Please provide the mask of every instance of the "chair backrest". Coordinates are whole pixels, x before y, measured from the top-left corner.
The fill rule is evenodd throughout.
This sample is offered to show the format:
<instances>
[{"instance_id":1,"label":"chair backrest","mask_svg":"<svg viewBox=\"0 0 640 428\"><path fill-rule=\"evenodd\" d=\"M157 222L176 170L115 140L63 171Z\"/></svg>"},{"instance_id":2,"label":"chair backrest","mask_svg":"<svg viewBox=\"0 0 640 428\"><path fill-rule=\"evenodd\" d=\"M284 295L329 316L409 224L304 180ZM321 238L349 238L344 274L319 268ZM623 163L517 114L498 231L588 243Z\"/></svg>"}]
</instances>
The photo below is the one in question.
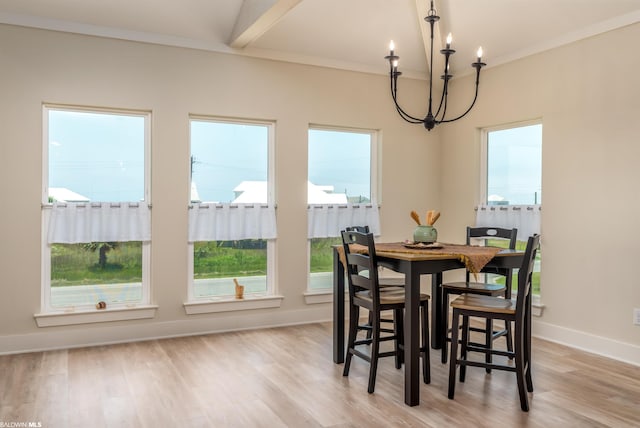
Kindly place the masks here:
<instances>
[{"instance_id":1,"label":"chair backrest","mask_svg":"<svg viewBox=\"0 0 640 428\"><path fill-rule=\"evenodd\" d=\"M371 297L375 305L378 305L379 293L379 285L377 263L375 248L374 238L372 233L366 233L353 230L345 230L341 232L346 263L346 270L349 288L350 300L359 291L367 290L371 291ZM366 254L352 251L350 244L358 244L364 246L367 250Z\"/></svg>"},{"instance_id":2,"label":"chair backrest","mask_svg":"<svg viewBox=\"0 0 640 428\"><path fill-rule=\"evenodd\" d=\"M509 240L508 249L516 249L517 228L509 229L494 227L467 227L466 243L470 246L472 238L487 239L495 239L504 241ZM511 277L511 269L506 270L500 268L486 267L481 272L506 276ZM470 275L468 271L466 273L466 281L470 282ZM510 290L506 295L510 297Z\"/></svg>"},{"instance_id":3,"label":"chair backrest","mask_svg":"<svg viewBox=\"0 0 640 428\"><path fill-rule=\"evenodd\" d=\"M370 233L370 230L368 225L364 225L366 226L355 226L347 227L346 226L345 231L354 231L367 234L368 233Z\"/></svg>"},{"instance_id":4,"label":"chair backrest","mask_svg":"<svg viewBox=\"0 0 640 428\"><path fill-rule=\"evenodd\" d=\"M517 236L517 228L509 229L494 227L467 227L467 233L466 242L468 246L471 242L471 238L501 239L505 240L509 240L509 249L515 249Z\"/></svg>"},{"instance_id":5,"label":"chair backrest","mask_svg":"<svg viewBox=\"0 0 640 428\"><path fill-rule=\"evenodd\" d=\"M516 308L516 312L517 316L523 313L528 308L532 290L532 277L536 256L538 249L541 235L535 234L530 237L529 236L522 264L518 272L518 286Z\"/></svg>"}]
</instances>

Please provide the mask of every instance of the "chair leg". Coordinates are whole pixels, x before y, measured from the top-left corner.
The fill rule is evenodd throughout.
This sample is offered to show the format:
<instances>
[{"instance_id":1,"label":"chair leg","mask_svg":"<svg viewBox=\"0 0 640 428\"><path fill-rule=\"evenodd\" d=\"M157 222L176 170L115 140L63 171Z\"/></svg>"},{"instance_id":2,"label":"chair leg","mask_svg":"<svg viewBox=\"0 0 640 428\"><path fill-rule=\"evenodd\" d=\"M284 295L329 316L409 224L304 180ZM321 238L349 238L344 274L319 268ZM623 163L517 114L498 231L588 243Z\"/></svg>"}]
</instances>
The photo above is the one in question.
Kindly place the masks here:
<instances>
[{"instance_id":1,"label":"chair leg","mask_svg":"<svg viewBox=\"0 0 640 428\"><path fill-rule=\"evenodd\" d=\"M531 330L532 326L531 317L531 311L529 306L527 306L528 310L525 316L525 328L524 332L525 336L523 341L524 345L524 352L525 366L526 370L525 373L528 393L534 391L531 372ZM529 300L525 305L530 305L530 296Z\"/></svg>"},{"instance_id":2,"label":"chair leg","mask_svg":"<svg viewBox=\"0 0 640 428\"><path fill-rule=\"evenodd\" d=\"M491 355L493 336L493 320L487 317L485 328L485 345L486 349L485 358L485 362L489 365L492 361L492 353ZM491 369L485 367L486 373L491 373Z\"/></svg>"},{"instance_id":3,"label":"chair leg","mask_svg":"<svg viewBox=\"0 0 640 428\"><path fill-rule=\"evenodd\" d=\"M461 354L460 360L467 360L467 346L469 342L469 316L463 314L462 319L462 331L461 346L461 350L460 354ZM460 382L464 382L466 375L466 365L461 363L460 368Z\"/></svg>"},{"instance_id":4,"label":"chair leg","mask_svg":"<svg viewBox=\"0 0 640 428\"><path fill-rule=\"evenodd\" d=\"M368 318L368 326L372 326L373 324L373 320L372 311L369 311ZM372 330L370 329L366 331L366 337L367 339L371 339L372 335Z\"/></svg>"},{"instance_id":5,"label":"chair leg","mask_svg":"<svg viewBox=\"0 0 640 428\"><path fill-rule=\"evenodd\" d=\"M358 329L359 307L355 305L350 305L350 309L349 330L348 336L346 356L344 364L343 376L348 376L357 334Z\"/></svg>"},{"instance_id":6,"label":"chair leg","mask_svg":"<svg viewBox=\"0 0 640 428\"><path fill-rule=\"evenodd\" d=\"M448 398L453 400L455 392L456 372L458 361L457 356L458 348L459 312L454 308L453 315L452 323L451 344L451 351L449 361L450 366L449 370Z\"/></svg>"},{"instance_id":7,"label":"chair leg","mask_svg":"<svg viewBox=\"0 0 640 428\"><path fill-rule=\"evenodd\" d=\"M380 336L380 313L374 313L373 317L372 334L372 338L370 358L370 368L368 388L369 394L374 392L376 378L377 368L379 356L379 348L380 344L379 340Z\"/></svg>"},{"instance_id":8,"label":"chair leg","mask_svg":"<svg viewBox=\"0 0 640 428\"><path fill-rule=\"evenodd\" d=\"M529 411L528 397L525 382L525 355L524 357L525 350L524 326L520 325L516 321L515 342L515 367L519 396L522 411Z\"/></svg>"},{"instance_id":9,"label":"chair leg","mask_svg":"<svg viewBox=\"0 0 640 428\"><path fill-rule=\"evenodd\" d=\"M394 341L395 361L395 365L396 369L400 369L404 360L403 352L401 346L403 343L404 328L403 323L403 309L394 309L393 313L394 321L394 334L396 338Z\"/></svg>"},{"instance_id":10,"label":"chair leg","mask_svg":"<svg viewBox=\"0 0 640 428\"><path fill-rule=\"evenodd\" d=\"M429 315L428 302L424 302L422 305L421 318L422 323L421 328L422 338L421 336L423 353L422 354L423 376L423 380L425 384L429 384L431 380L430 371L430 350L429 329L428 325ZM444 347L447 344L443 344Z\"/></svg>"},{"instance_id":11,"label":"chair leg","mask_svg":"<svg viewBox=\"0 0 640 428\"><path fill-rule=\"evenodd\" d=\"M442 315L442 327L443 331L441 353L441 363L446 365L447 359L449 336L448 329L449 307L449 293L445 290L443 290L442 303L441 313ZM440 332L436 332L437 335Z\"/></svg>"},{"instance_id":12,"label":"chair leg","mask_svg":"<svg viewBox=\"0 0 640 428\"><path fill-rule=\"evenodd\" d=\"M510 321L505 321L505 326L506 334L505 336L507 349L509 352L513 352L513 341L512 326ZM513 357L509 357L509 359L513 360Z\"/></svg>"},{"instance_id":13,"label":"chair leg","mask_svg":"<svg viewBox=\"0 0 640 428\"><path fill-rule=\"evenodd\" d=\"M512 352L514 351L513 342L513 332L512 325L511 321L505 320L505 326L506 334L505 338L507 347L507 351ZM505 296L504 294L505 299L511 299L512 293L512 272L513 271L509 270L506 276L506 281ZM509 356L509 360L513 360L513 356Z\"/></svg>"}]
</instances>

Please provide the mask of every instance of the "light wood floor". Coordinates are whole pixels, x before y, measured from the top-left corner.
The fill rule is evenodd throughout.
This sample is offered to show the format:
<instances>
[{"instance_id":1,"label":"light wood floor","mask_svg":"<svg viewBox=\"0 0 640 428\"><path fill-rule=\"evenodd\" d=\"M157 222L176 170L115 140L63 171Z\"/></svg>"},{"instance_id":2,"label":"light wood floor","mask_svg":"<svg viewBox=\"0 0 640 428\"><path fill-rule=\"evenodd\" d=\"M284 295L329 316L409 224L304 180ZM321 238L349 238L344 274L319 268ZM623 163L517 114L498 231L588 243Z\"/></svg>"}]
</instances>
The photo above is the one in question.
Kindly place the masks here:
<instances>
[{"instance_id":1,"label":"light wood floor","mask_svg":"<svg viewBox=\"0 0 640 428\"><path fill-rule=\"evenodd\" d=\"M421 386L421 404L411 408L403 404L403 371L394 369L392 358L380 362L375 394L366 394L368 364L355 358L349 378L342 377L342 366L332 363L331 323L299 326L56 351L0 356L0 423L40 422L42 427L392 427L400 426L415 427L613 427L640 426L640 368L540 340L534 340L533 369L535 391L531 396L531 412L520 412L514 373L495 372L487 376L483 369L469 368L465 384L458 383L455 400L446 399L447 366L440 364L438 352L432 351L432 384Z\"/></svg>"}]
</instances>

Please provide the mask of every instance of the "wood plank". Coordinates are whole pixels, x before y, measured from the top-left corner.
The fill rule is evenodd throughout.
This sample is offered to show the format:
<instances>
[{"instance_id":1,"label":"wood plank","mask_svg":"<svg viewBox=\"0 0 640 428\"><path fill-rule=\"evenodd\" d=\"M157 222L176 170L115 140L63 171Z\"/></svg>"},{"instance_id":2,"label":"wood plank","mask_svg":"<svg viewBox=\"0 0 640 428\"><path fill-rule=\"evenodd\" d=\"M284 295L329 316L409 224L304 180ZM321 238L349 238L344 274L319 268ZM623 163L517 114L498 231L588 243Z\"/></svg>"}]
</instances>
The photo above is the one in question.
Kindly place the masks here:
<instances>
[{"instance_id":1,"label":"wood plank","mask_svg":"<svg viewBox=\"0 0 640 428\"><path fill-rule=\"evenodd\" d=\"M375 394L367 394L368 365L360 359L354 359L349 377L342 377L342 366L332 363L332 325L327 322L300 326L237 332L57 351L0 356L0 419L4 422L39 422L48 427L155 427L159 426L346 427L369 426L373 427L510 426L550 427L555 426L623 427L640 426L640 368L538 339L533 340L533 376L535 391L531 395L531 412L521 413L514 374L495 371L490 374L481 369L468 368L466 382L457 384L455 400L447 399L448 365L439 364L439 351L432 350L432 384L420 386L420 406L409 407L404 404L404 371L395 369L392 358L380 360Z\"/></svg>"}]
</instances>

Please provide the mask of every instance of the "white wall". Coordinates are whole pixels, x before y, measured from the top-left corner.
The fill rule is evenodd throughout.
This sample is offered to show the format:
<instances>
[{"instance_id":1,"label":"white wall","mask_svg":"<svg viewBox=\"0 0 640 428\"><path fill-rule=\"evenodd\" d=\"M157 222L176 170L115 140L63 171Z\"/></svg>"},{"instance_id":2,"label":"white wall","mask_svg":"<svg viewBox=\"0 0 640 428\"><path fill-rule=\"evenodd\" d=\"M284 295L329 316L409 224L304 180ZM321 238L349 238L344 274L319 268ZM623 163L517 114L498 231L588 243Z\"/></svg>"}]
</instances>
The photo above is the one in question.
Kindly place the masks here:
<instances>
[{"instance_id":1,"label":"white wall","mask_svg":"<svg viewBox=\"0 0 640 428\"><path fill-rule=\"evenodd\" d=\"M473 207L478 201L478 188L480 145L479 128L542 117L543 132L542 299L545 308L542 317L536 321L534 333L547 338L640 364L640 326L632 325L633 308L640 308L640 283L637 264L640 260L638 221L640 210L640 84L638 80L640 61L636 46L640 36L640 23L514 62L483 71L478 104L469 117L442 129L442 202L443 218L439 228L444 239L460 239L465 224L472 224L475 217ZM450 107L467 103L472 83L469 78L456 83L450 93L455 94Z\"/></svg>"},{"instance_id":2,"label":"white wall","mask_svg":"<svg viewBox=\"0 0 640 428\"><path fill-rule=\"evenodd\" d=\"M423 212L436 206L439 199L439 141L436 133L428 134L418 126L409 126L398 118L392 106L386 77L192 50L0 25L0 187L4 205L0 212L0 353L213 331L325 320L331 319L331 304L305 305L303 296L306 286L306 239L307 131L309 123L381 130L382 239L397 240L408 238L414 227L408 213L413 209ZM42 103L68 104L152 110L152 259L151 274L152 302L160 306L155 319L74 326L37 328L32 315L40 311L40 230L42 174ZM190 113L276 121L276 190L278 209L277 288L285 297L280 309L233 312L186 316L183 305L187 295L187 206L189 199L188 117ZM425 94L423 82L403 81L405 94ZM421 111L423 95L406 104L414 111Z\"/></svg>"}]
</instances>

